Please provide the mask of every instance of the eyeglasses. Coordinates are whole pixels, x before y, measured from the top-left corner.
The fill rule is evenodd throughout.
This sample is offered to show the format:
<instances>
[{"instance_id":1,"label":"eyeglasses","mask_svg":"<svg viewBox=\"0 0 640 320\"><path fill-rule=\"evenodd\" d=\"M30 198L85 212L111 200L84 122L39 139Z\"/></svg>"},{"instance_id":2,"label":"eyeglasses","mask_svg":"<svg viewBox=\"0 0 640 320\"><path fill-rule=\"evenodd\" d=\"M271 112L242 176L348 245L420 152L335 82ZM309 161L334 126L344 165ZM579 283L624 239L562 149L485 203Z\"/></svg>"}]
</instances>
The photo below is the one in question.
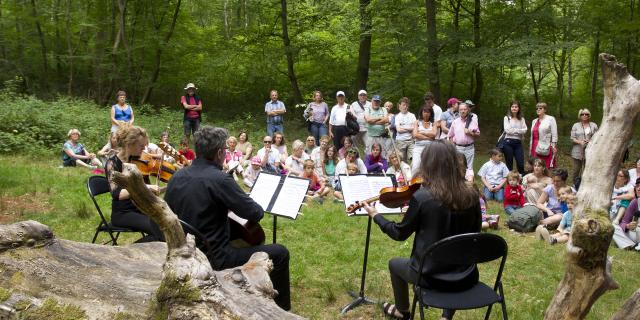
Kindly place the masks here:
<instances>
[{"instance_id":1,"label":"eyeglasses","mask_svg":"<svg viewBox=\"0 0 640 320\"><path fill-rule=\"evenodd\" d=\"M267 143L270 144L273 142L271 141L263 141L263 143Z\"/></svg>"},{"instance_id":2,"label":"eyeglasses","mask_svg":"<svg viewBox=\"0 0 640 320\"><path fill-rule=\"evenodd\" d=\"M590 116L590 114L586 113L582 113L581 116Z\"/></svg>"}]
</instances>

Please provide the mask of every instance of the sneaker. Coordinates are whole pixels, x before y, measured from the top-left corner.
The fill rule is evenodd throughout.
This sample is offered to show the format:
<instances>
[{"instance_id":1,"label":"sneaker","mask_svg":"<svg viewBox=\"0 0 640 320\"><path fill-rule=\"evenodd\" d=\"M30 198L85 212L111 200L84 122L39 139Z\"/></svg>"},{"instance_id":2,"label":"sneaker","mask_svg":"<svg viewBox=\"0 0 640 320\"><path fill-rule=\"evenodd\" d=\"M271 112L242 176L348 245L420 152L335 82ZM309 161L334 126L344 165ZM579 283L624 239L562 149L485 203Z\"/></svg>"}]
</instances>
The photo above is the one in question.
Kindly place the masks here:
<instances>
[{"instance_id":1,"label":"sneaker","mask_svg":"<svg viewBox=\"0 0 640 320\"><path fill-rule=\"evenodd\" d=\"M640 251L640 242L634 249L637 251Z\"/></svg>"},{"instance_id":2,"label":"sneaker","mask_svg":"<svg viewBox=\"0 0 640 320\"><path fill-rule=\"evenodd\" d=\"M553 237L550 237L550 244L553 245L557 243L557 238Z\"/></svg>"},{"instance_id":3,"label":"sneaker","mask_svg":"<svg viewBox=\"0 0 640 320\"><path fill-rule=\"evenodd\" d=\"M89 169L92 170L96 170L97 168L97 166L93 165L89 166Z\"/></svg>"}]
</instances>

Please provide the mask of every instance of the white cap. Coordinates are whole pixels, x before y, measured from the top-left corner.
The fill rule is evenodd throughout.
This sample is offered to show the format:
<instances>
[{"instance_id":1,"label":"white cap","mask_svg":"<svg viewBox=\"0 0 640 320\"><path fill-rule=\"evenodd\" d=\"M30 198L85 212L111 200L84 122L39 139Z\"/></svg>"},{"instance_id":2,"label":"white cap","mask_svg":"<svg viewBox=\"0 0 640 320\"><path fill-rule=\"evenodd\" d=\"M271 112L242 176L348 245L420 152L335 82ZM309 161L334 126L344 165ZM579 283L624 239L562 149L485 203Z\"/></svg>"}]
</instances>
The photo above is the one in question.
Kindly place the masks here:
<instances>
[{"instance_id":1,"label":"white cap","mask_svg":"<svg viewBox=\"0 0 640 320\"><path fill-rule=\"evenodd\" d=\"M188 90L188 89L192 88L197 90L196 86L192 83L188 83L184 89L184 90Z\"/></svg>"},{"instance_id":2,"label":"white cap","mask_svg":"<svg viewBox=\"0 0 640 320\"><path fill-rule=\"evenodd\" d=\"M345 93L343 91L339 91L336 93L336 97L341 96L345 96Z\"/></svg>"},{"instance_id":3,"label":"white cap","mask_svg":"<svg viewBox=\"0 0 640 320\"><path fill-rule=\"evenodd\" d=\"M358 93L358 95L367 95L367 91L365 90L360 90Z\"/></svg>"}]
</instances>

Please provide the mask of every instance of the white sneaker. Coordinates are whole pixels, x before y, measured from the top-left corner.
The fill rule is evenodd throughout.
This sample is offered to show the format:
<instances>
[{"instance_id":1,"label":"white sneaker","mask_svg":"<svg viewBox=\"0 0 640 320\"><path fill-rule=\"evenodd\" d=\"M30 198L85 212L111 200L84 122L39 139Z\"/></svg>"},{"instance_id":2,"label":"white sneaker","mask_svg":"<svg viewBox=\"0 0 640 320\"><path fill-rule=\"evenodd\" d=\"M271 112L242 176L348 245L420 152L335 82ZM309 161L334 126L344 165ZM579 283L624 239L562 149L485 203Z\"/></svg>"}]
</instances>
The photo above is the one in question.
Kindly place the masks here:
<instances>
[{"instance_id":1,"label":"white sneaker","mask_svg":"<svg viewBox=\"0 0 640 320\"><path fill-rule=\"evenodd\" d=\"M640 243L636 246L635 247L634 249L637 251L640 251Z\"/></svg>"}]
</instances>

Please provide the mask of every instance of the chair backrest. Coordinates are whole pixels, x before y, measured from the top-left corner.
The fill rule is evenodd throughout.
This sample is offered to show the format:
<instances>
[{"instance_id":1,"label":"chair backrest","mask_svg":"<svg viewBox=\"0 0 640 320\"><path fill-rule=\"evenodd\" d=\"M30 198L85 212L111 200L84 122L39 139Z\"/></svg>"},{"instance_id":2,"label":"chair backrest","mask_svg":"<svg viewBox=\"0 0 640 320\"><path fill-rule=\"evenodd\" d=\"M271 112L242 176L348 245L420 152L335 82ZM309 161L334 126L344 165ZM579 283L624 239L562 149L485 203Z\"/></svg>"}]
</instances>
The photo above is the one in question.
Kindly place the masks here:
<instances>
[{"instance_id":1,"label":"chair backrest","mask_svg":"<svg viewBox=\"0 0 640 320\"><path fill-rule=\"evenodd\" d=\"M487 262L495 260L501 257L506 257L508 249L506 241L501 237L497 235L489 233L469 233L456 235L442 239L429 247L425 253L433 263L452 265L468 265Z\"/></svg>"},{"instance_id":2,"label":"chair backrest","mask_svg":"<svg viewBox=\"0 0 640 320\"><path fill-rule=\"evenodd\" d=\"M196 244L201 243L203 248L204 246L204 251L205 255L208 255L211 249L211 248L210 244L208 240L201 232L191 225L184 221L179 219L179 221L182 227L184 232L187 233L194 235L196 239Z\"/></svg>"},{"instance_id":3,"label":"chair backrest","mask_svg":"<svg viewBox=\"0 0 640 320\"><path fill-rule=\"evenodd\" d=\"M104 224L108 224L95 198L95 196L110 192L110 187L107 177L96 175L89 177L87 184L87 189L96 209L98 212Z\"/></svg>"}]
</instances>

